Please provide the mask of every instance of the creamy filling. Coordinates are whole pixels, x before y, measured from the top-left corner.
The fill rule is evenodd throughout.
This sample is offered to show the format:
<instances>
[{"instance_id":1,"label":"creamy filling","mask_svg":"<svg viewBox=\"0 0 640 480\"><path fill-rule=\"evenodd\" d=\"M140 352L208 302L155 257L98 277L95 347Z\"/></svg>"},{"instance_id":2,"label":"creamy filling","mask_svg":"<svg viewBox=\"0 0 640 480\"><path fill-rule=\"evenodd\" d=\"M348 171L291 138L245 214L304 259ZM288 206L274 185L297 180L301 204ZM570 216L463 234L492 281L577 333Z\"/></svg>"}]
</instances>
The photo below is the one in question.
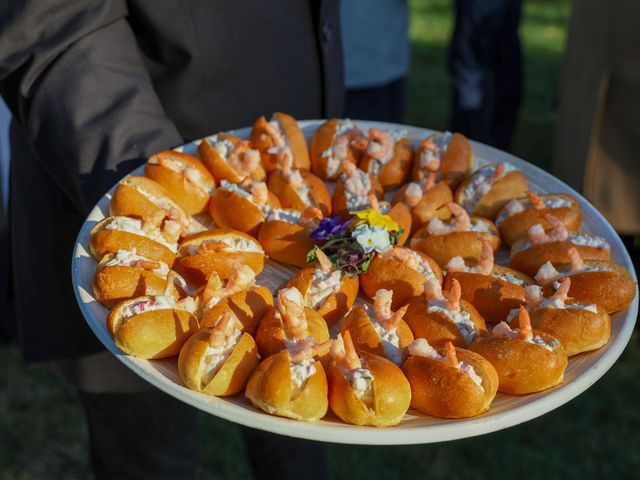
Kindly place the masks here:
<instances>
[{"instance_id":1,"label":"creamy filling","mask_svg":"<svg viewBox=\"0 0 640 480\"><path fill-rule=\"evenodd\" d=\"M435 277L434 273L429 262L413 250L408 250L410 256L412 260L406 263L410 268L417 272L424 277L425 281Z\"/></svg>"},{"instance_id":2,"label":"creamy filling","mask_svg":"<svg viewBox=\"0 0 640 480\"><path fill-rule=\"evenodd\" d=\"M240 330L237 329L232 336L226 338L224 344L219 347L213 347L208 345L204 354L201 360L201 382L203 386L207 385L215 376L222 367L228 358L232 353L242 334Z\"/></svg>"},{"instance_id":3,"label":"creamy filling","mask_svg":"<svg viewBox=\"0 0 640 480\"><path fill-rule=\"evenodd\" d=\"M148 258L138 255L135 249L131 250L120 250L110 259L101 266L102 267L124 266L131 267L135 267L138 261L151 261ZM152 261L153 262L158 264L158 267L151 270L154 273L164 278L169 274L169 268L166 263L159 261Z\"/></svg>"},{"instance_id":4,"label":"creamy filling","mask_svg":"<svg viewBox=\"0 0 640 480\"><path fill-rule=\"evenodd\" d=\"M470 231L485 233L489 233L491 232L491 228L489 223L481 220L479 219L471 219Z\"/></svg>"},{"instance_id":5,"label":"creamy filling","mask_svg":"<svg viewBox=\"0 0 640 480\"><path fill-rule=\"evenodd\" d=\"M139 186L132 186L136 191L146 198L152 203L162 209L166 211L170 211L172 209L176 207L169 199L155 196L149 192L145 190Z\"/></svg>"},{"instance_id":6,"label":"creamy filling","mask_svg":"<svg viewBox=\"0 0 640 480\"><path fill-rule=\"evenodd\" d=\"M445 315L453 321L463 336L467 344L469 344L478 336L478 332L476 326L469 313L461 309L457 311L452 311L446 308L446 302L442 300L430 300L428 303L427 313L440 313Z\"/></svg>"},{"instance_id":7,"label":"creamy filling","mask_svg":"<svg viewBox=\"0 0 640 480\"><path fill-rule=\"evenodd\" d=\"M506 271L497 271L494 269L491 274L491 276L502 280L511 283L525 287L528 284L523 279L510 272Z\"/></svg>"},{"instance_id":8,"label":"creamy filling","mask_svg":"<svg viewBox=\"0 0 640 480\"><path fill-rule=\"evenodd\" d=\"M327 168L326 175L328 179L335 179L338 175L342 160L334 156L333 144L321 153L321 157L327 158ZM333 141L340 136L347 133L355 127L354 123L349 119L345 119L339 121L335 131Z\"/></svg>"},{"instance_id":9,"label":"creamy filling","mask_svg":"<svg viewBox=\"0 0 640 480\"><path fill-rule=\"evenodd\" d=\"M505 208L496 219L495 224L498 226L502 224L506 219L532 207L529 198L521 198L519 199L513 199L508 203L507 203ZM563 197L551 196L540 196L545 208L559 208L572 207L573 205L572 201Z\"/></svg>"},{"instance_id":10,"label":"creamy filling","mask_svg":"<svg viewBox=\"0 0 640 480\"><path fill-rule=\"evenodd\" d=\"M606 249L610 249L608 242L601 237L595 235L583 233L570 233L567 241L574 245L581 246L586 246L595 248ZM515 255L515 254L533 247L533 243L529 240L528 240L515 243L512 248L511 255Z\"/></svg>"},{"instance_id":11,"label":"creamy filling","mask_svg":"<svg viewBox=\"0 0 640 480\"><path fill-rule=\"evenodd\" d=\"M340 287L342 280L342 270L334 270L330 273L326 273L320 268L316 266L311 283L306 295L306 304L309 308L318 309L322 307L331 294L337 291Z\"/></svg>"},{"instance_id":12,"label":"creamy filling","mask_svg":"<svg viewBox=\"0 0 640 480\"><path fill-rule=\"evenodd\" d=\"M211 143L221 157L226 160L228 156L232 151L235 145L228 139L218 139L217 135L211 139Z\"/></svg>"},{"instance_id":13,"label":"creamy filling","mask_svg":"<svg viewBox=\"0 0 640 480\"><path fill-rule=\"evenodd\" d=\"M293 224L299 224L300 220L301 212L296 210L286 209L271 208L263 210L265 213L265 221L281 221Z\"/></svg>"},{"instance_id":14,"label":"creamy filling","mask_svg":"<svg viewBox=\"0 0 640 480\"><path fill-rule=\"evenodd\" d=\"M174 158L165 158L163 162L163 166L184 176L188 181L201 190L209 195L213 193L215 189L214 186L209 184L198 169L187 164L187 163ZM152 164L159 164L158 158L154 156L148 162Z\"/></svg>"},{"instance_id":15,"label":"creamy filling","mask_svg":"<svg viewBox=\"0 0 640 480\"><path fill-rule=\"evenodd\" d=\"M290 375L291 381L295 389L301 389L306 380L316 373L315 361L312 357L308 359L305 359L297 363L290 362Z\"/></svg>"},{"instance_id":16,"label":"creamy filling","mask_svg":"<svg viewBox=\"0 0 640 480\"><path fill-rule=\"evenodd\" d=\"M558 272L550 262L547 262L541 266L536 274L535 279L537 283L545 283L554 280L554 287L556 290L559 286L558 280L564 277L580 273L592 272L611 271L611 267L608 265L603 265L599 264L591 265L586 264L584 268L577 270L573 270Z\"/></svg>"},{"instance_id":17,"label":"creamy filling","mask_svg":"<svg viewBox=\"0 0 640 480\"><path fill-rule=\"evenodd\" d=\"M175 309L184 310L194 314L197 307L195 301L192 297L187 297L177 303L171 296L159 295L132 302L125 306L122 310L122 319L127 319L145 312L158 310Z\"/></svg>"},{"instance_id":18,"label":"creamy filling","mask_svg":"<svg viewBox=\"0 0 640 480\"><path fill-rule=\"evenodd\" d=\"M431 358L442 362L446 361L446 357L441 355L424 339L420 338L415 340L408 348L409 350L409 354L413 356L419 356L427 358ZM458 369L470 377L472 381L484 390L482 383L482 379L476 372L472 365L462 361L459 361L456 367Z\"/></svg>"},{"instance_id":19,"label":"creamy filling","mask_svg":"<svg viewBox=\"0 0 640 480\"><path fill-rule=\"evenodd\" d=\"M111 218L104 226L104 230L113 230L122 231L149 238L164 245L172 251L177 251L177 244L167 242L158 228L150 232L143 231L143 224L141 220L131 218L123 216L117 216Z\"/></svg>"},{"instance_id":20,"label":"creamy filling","mask_svg":"<svg viewBox=\"0 0 640 480\"><path fill-rule=\"evenodd\" d=\"M422 151L419 160L421 168L424 168L430 163L434 160L442 161L446 153L449 144L452 137L452 132L447 131L442 134L437 134L431 137L431 141L438 147L438 151L436 152L426 149Z\"/></svg>"},{"instance_id":21,"label":"creamy filling","mask_svg":"<svg viewBox=\"0 0 640 480\"><path fill-rule=\"evenodd\" d=\"M345 376L357 397L366 404L371 402L373 395L373 384L374 378L372 372L364 366L345 372ZM364 360L361 358L361 364L364 365Z\"/></svg>"},{"instance_id":22,"label":"creamy filling","mask_svg":"<svg viewBox=\"0 0 640 480\"><path fill-rule=\"evenodd\" d=\"M343 181L344 183L344 191L346 203L346 208L350 211L355 211L368 208L370 204L368 197L368 195L371 190L371 179L367 173L358 169L355 175L351 176L345 176Z\"/></svg>"},{"instance_id":23,"label":"creamy filling","mask_svg":"<svg viewBox=\"0 0 640 480\"><path fill-rule=\"evenodd\" d=\"M279 136L282 140L272 147L267 150L267 153L272 154L278 154L282 152L289 155L293 158L293 156L288 140L280 123L276 118L270 120L269 124L278 132Z\"/></svg>"},{"instance_id":24,"label":"creamy filling","mask_svg":"<svg viewBox=\"0 0 640 480\"><path fill-rule=\"evenodd\" d=\"M200 246L211 243L220 245L220 252L248 252L263 253L263 250L257 242L243 238L237 238L226 236L222 236L212 240L208 240L196 245L187 245L186 251L189 256L199 255L198 250Z\"/></svg>"},{"instance_id":25,"label":"creamy filling","mask_svg":"<svg viewBox=\"0 0 640 480\"><path fill-rule=\"evenodd\" d=\"M559 345L558 341L554 339L551 343L547 343L538 335L531 335L524 338L520 338L519 330L512 330L508 324L509 323L503 321L496 325L491 333L492 336L499 338L513 339L518 338L528 343L540 346L550 351L554 351Z\"/></svg>"},{"instance_id":26,"label":"creamy filling","mask_svg":"<svg viewBox=\"0 0 640 480\"><path fill-rule=\"evenodd\" d=\"M309 186L303 179L299 170L297 170L292 172L288 180L290 184L295 190L303 204L308 207L313 205L313 200L311 196L311 191Z\"/></svg>"},{"instance_id":27,"label":"creamy filling","mask_svg":"<svg viewBox=\"0 0 640 480\"><path fill-rule=\"evenodd\" d=\"M401 365L403 358L402 352L400 346L400 340L396 330L387 330L376 321L371 321L380 338L386 357L391 361L397 365Z\"/></svg>"},{"instance_id":28,"label":"creamy filling","mask_svg":"<svg viewBox=\"0 0 640 480\"><path fill-rule=\"evenodd\" d=\"M472 212L475 208L477 204L484 195L490 191L493 185L499 178L494 177L497 164L493 164L482 167L473 174L471 180L467 185L463 191L461 204L467 211ZM516 170L514 166L508 163L503 163L504 167L504 172L500 178L511 171Z\"/></svg>"},{"instance_id":29,"label":"creamy filling","mask_svg":"<svg viewBox=\"0 0 640 480\"><path fill-rule=\"evenodd\" d=\"M567 304L560 298L551 298L543 300L539 305L538 308L566 309L586 310L597 314L597 306L594 304L585 305L579 304Z\"/></svg>"},{"instance_id":30,"label":"creamy filling","mask_svg":"<svg viewBox=\"0 0 640 480\"><path fill-rule=\"evenodd\" d=\"M222 180L220 184L219 188L223 190L235 193L247 199L253 203L253 197L250 192L247 191L237 184L230 182L226 180Z\"/></svg>"}]
</instances>

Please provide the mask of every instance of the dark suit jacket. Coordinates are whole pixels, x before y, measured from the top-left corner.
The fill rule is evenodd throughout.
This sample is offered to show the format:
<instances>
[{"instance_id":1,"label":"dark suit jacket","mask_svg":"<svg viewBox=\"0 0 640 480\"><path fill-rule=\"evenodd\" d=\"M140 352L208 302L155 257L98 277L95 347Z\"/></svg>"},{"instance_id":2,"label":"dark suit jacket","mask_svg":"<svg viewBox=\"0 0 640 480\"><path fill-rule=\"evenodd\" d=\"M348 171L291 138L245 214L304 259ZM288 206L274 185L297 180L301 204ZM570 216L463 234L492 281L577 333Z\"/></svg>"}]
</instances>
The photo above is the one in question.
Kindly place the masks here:
<instances>
[{"instance_id":1,"label":"dark suit jacket","mask_svg":"<svg viewBox=\"0 0 640 480\"><path fill-rule=\"evenodd\" d=\"M337 0L193 0L189 1L119 0L33 0L0 3L0 92L16 118L12 128L11 229L18 330L25 357L31 360L70 358L96 351L101 347L80 316L71 288L70 262L75 236L88 211L109 187L153 152L219 131L250 125L260 115L280 110L301 119L338 116L342 108L342 63Z\"/></svg>"}]
</instances>

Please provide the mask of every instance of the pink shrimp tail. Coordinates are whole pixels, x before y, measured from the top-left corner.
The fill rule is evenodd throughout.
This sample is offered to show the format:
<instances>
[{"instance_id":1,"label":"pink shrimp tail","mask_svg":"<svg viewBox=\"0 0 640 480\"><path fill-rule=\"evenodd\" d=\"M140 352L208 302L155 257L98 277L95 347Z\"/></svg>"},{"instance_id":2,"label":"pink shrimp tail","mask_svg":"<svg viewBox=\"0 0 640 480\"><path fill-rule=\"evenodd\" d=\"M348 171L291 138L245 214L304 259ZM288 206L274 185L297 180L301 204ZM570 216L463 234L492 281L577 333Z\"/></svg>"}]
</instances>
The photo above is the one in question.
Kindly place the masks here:
<instances>
[{"instance_id":1,"label":"pink shrimp tail","mask_svg":"<svg viewBox=\"0 0 640 480\"><path fill-rule=\"evenodd\" d=\"M443 297L440 282L435 278L430 278L425 282L424 287L424 295L427 300L439 300L443 299Z\"/></svg>"},{"instance_id":2,"label":"pink shrimp tail","mask_svg":"<svg viewBox=\"0 0 640 480\"><path fill-rule=\"evenodd\" d=\"M457 368L459 362L457 356L457 355L455 347L451 341L449 341L445 344L446 358L446 363L449 365Z\"/></svg>"},{"instance_id":3,"label":"pink shrimp tail","mask_svg":"<svg viewBox=\"0 0 640 480\"><path fill-rule=\"evenodd\" d=\"M449 290L447 301L447 309L451 311L458 311L460 307L461 291L461 287L459 282L457 279L453 279L450 291Z\"/></svg>"},{"instance_id":4,"label":"pink shrimp tail","mask_svg":"<svg viewBox=\"0 0 640 480\"><path fill-rule=\"evenodd\" d=\"M530 316L528 311L525 307L521 305L519 311L519 338L524 339L531 338L532 334L532 330Z\"/></svg>"},{"instance_id":5,"label":"pink shrimp tail","mask_svg":"<svg viewBox=\"0 0 640 480\"><path fill-rule=\"evenodd\" d=\"M432 171L431 170L428 174L424 183L423 189L425 193L427 192L436 185L436 176L437 176L436 172Z\"/></svg>"},{"instance_id":6,"label":"pink shrimp tail","mask_svg":"<svg viewBox=\"0 0 640 480\"><path fill-rule=\"evenodd\" d=\"M575 247L571 247L568 252L570 262L572 271L578 271L584 268L584 262L581 256Z\"/></svg>"},{"instance_id":7,"label":"pink shrimp tail","mask_svg":"<svg viewBox=\"0 0 640 480\"><path fill-rule=\"evenodd\" d=\"M385 330L390 331L395 331L401 321L405 315L409 305L405 305L399 309L394 313L386 320L384 322L383 326Z\"/></svg>"},{"instance_id":8,"label":"pink shrimp tail","mask_svg":"<svg viewBox=\"0 0 640 480\"><path fill-rule=\"evenodd\" d=\"M528 191L527 194L532 206L536 209L540 209L544 208L544 204L541 198L536 194L534 192Z\"/></svg>"}]
</instances>

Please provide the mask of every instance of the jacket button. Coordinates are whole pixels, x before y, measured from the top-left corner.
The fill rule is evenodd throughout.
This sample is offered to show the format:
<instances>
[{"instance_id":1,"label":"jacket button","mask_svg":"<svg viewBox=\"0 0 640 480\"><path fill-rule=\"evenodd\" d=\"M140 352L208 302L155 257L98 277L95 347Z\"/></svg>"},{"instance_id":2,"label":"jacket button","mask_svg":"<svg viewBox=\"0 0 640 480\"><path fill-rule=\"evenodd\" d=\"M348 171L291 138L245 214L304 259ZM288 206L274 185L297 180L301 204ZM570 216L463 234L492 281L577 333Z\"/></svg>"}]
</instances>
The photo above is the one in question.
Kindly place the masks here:
<instances>
[{"instance_id":1,"label":"jacket button","mask_svg":"<svg viewBox=\"0 0 640 480\"><path fill-rule=\"evenodd\" d=\"M323 42L326 43L330 42L332 38L333 32L333 27L332 22L325 20L322 24L322 34Z\"/></svg>"}]
</instances>

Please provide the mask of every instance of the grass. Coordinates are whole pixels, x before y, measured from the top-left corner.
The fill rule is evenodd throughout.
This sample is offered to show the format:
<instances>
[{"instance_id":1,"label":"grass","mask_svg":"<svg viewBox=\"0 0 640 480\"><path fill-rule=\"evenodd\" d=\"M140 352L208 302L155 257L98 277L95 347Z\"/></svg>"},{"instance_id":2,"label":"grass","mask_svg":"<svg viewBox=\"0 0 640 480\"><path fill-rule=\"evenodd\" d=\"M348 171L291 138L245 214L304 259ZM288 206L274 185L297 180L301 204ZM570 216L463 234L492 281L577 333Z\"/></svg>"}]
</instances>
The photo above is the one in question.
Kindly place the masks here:
<instances>
[{"instance_id":1,"label":"grass","mask_svg":"<svg viewBox=\"0 0 640 480\"><path fill-rule=\"evenodd\" d=\"M328 445L334 478L352 480L376 478L399 479L420 475L434 479L517 478L546 479L634 478L640 467L640 415L635 408L640 385L637 373L640 362L640 338L636 333L619 361L603 378L581 396L555 411L522 425L481 437L433 445L384 447ZM24 366L15 348L0 345L0 479L86 478L90 476L87 454L87 440L82 411L72 390L44 371ZM569 8L568 1L526 0L521 31L525 56L525 94L513 147L514 153L541 166L548 166L552 139L553 117L551 107L558 78ZM413 67L409 80L408 123L438 129L447 128L449 92L444 53L452 25L451 0L412 0L411 38L413 51ZM202 414L199 436L202 456L201 478L251 478L240 435L234 424Z\"/></svg>"}]
</instances>

